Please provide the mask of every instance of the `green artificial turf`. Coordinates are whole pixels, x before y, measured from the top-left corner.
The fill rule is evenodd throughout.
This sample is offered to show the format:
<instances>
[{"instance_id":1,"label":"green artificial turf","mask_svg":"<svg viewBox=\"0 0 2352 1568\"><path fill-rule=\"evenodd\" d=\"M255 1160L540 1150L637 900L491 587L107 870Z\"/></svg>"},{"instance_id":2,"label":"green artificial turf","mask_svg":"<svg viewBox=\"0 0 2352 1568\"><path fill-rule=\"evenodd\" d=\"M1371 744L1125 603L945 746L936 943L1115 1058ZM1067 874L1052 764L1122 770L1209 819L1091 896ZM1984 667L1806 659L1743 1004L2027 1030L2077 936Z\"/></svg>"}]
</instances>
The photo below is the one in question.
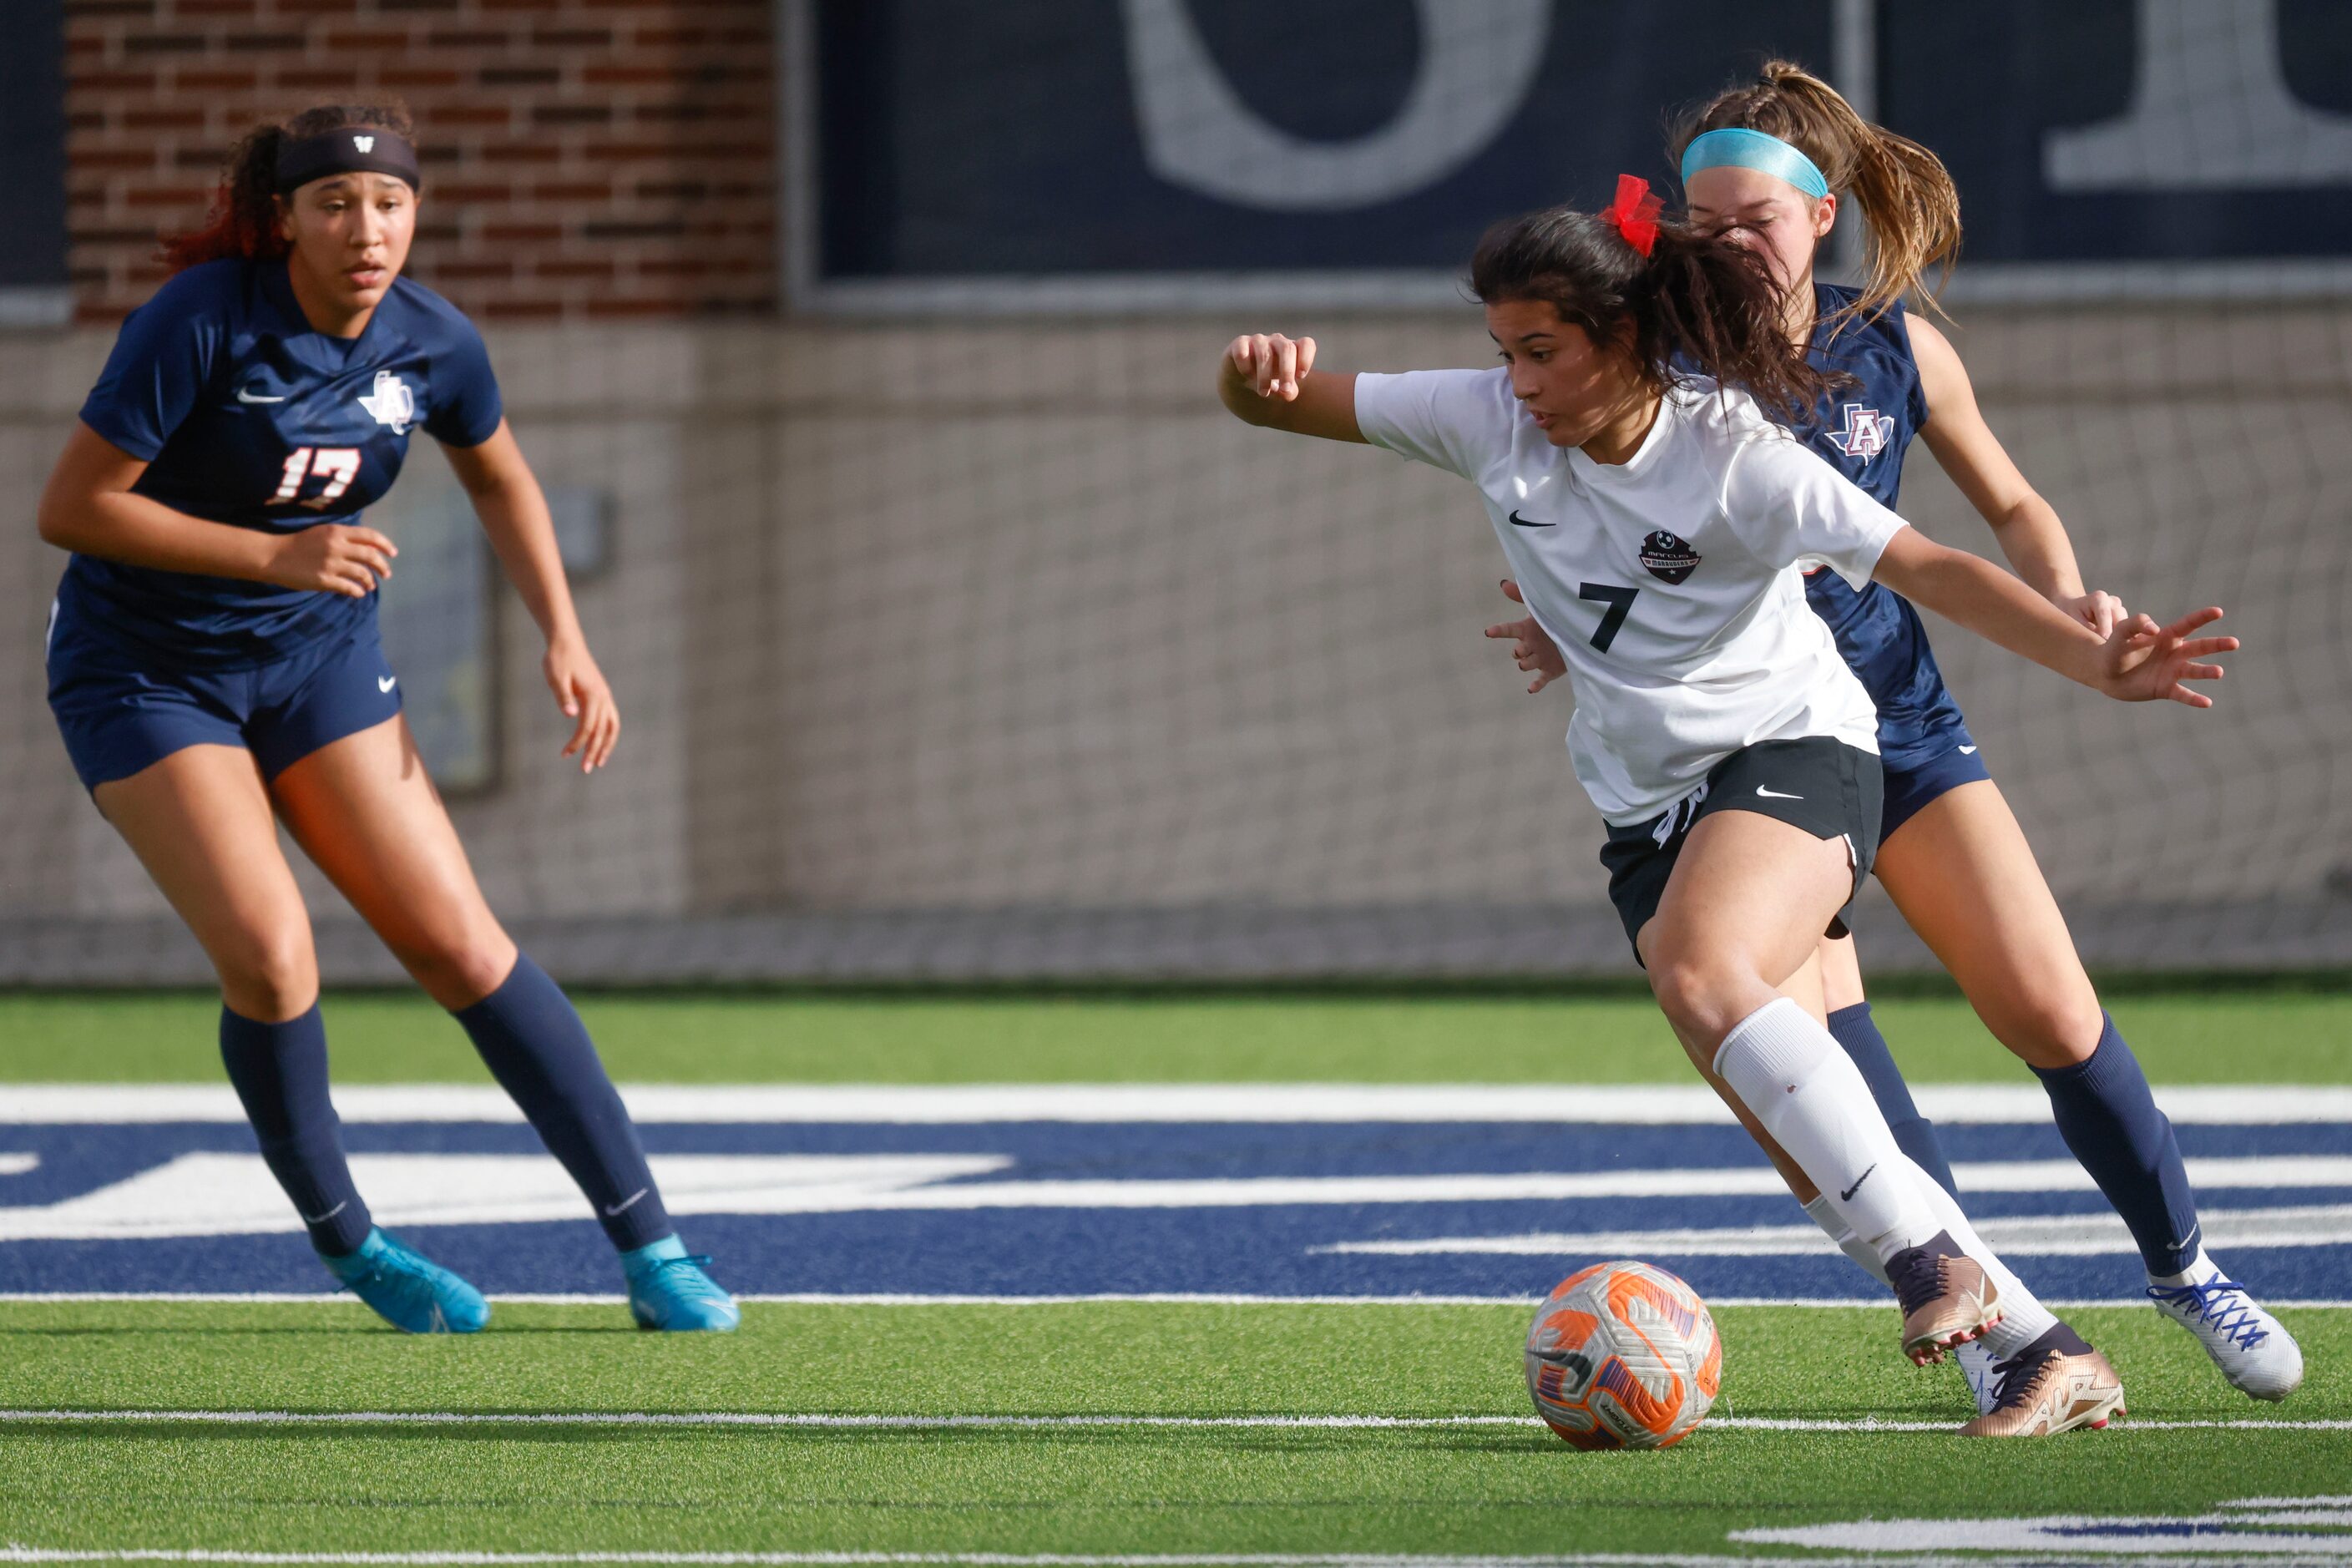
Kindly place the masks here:
<instances>
[{"instance_id":1,"label":"green artificial turf","mask_svg":"<svg viewBox=\"0 0 2352 1568\"><path fill-rule=\"evenodd\" d=\"M1654 1006L1637 996L1368 996L926 997L589 993L580 1005L615 1078L625 1082L1684 1081L1690 1069ZM2352 993L2286 989L2124 994L2111 999L2114 1012L2152 1079L2159 1083L2341 1082L2352 1078ZM0 993L0 1081L210 1081L217 1079L216 999L198 994ZM329 997L326 1011L339 1082L488 1081L459 1028L420 994L363 993ZM2025 1080L2025 1073L1956 997L1901 997L1879 1003L1876 1016L1914 1082Z\"/></svg>"},{"instance_id":2,"label":"green artificial turf","mask_svg":"<svg viewBox=\"0 0 2352 1568\"><path fill-rule=\"evenodd\" d=\"M1906 1432L1787 1432L1707 1426L1666 1454L1580 1455L1533 1425L1372 1429L1104 1427L1003 1430L205 1426L165 1420L103 1426L13 1419L0 1426L0 1540L33 1548L331 1552L1506 1552L1725 1551L1732 1529L1874 1517L2184 1512L2235 1498L2338 1492L2352 1469L2352 1431L2132 1429L2000 1445ZM803 1412L961 1415L1526 1415L1516 1352L1527 1313L1511 1308L1090 1303L1024 1308L752 1305L734 1338L662 1340L627 1331L618 1307L500 1305L492 1331L473 1340L404 1340L350 1305L48 1303L0 1306L0 1405L10 1408ZM1969 1408L1956 1373L1911 1370L1895 1354L1892 1311L1727 1309L1723 1415L1963 1420ZM2314 1368L2310 1384L2284 1406L2253 1406L2223 1387L2187 1338L2142 1310L2074 1315L2126 1371L2135 1420L2352 1417L2352 1312L2290 1313Z\"/></svg>"}]
</instances>

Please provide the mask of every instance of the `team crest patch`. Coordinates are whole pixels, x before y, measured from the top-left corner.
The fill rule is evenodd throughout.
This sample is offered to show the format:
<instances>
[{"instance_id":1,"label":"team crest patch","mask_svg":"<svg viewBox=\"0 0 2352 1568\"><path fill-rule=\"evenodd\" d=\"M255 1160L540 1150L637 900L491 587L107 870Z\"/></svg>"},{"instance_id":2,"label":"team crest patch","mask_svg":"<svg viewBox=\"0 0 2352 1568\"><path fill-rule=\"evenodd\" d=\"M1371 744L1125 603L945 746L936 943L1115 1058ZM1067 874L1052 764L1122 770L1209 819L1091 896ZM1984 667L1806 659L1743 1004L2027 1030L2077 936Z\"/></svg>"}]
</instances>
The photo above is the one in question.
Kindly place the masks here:
<instances>
[{"instance_id":1,"label":"team crest patch","mask_svg":"<svg viewBox=\"0 0 2352 1568\"><path fill-rule=\"evenodd\" d=\"M379 423L390 426L394 435L405 435L415 416L415 405L413 392L395 373L381 371L375 374L373 395L362 395L357 400Z\"/></svg>"},{"instance_id":2,"label":"team crest patch","mask_svg":"<svg viewBox=\"0 0 2352 1568\"><path fill-rule=\"evenodd\" d=\"M1895 424L1893 417L1856 403L1842 405L1843 427L1828 432L1828 439L1845 456L1866 458L1874 457L1885 451L1893 439Z\"/></svg>"},{"instance_id":3,"label":"team crest patch","mask_svg":"<svg viewBox=\"0 0 2352 1568\"><path fill-rule=\"evenodd\" d=\"M1701 562L1701 557L1687 542L1671 532L1663 530L1651 532L1643 540L1639 558L1643 566L1654 575L1670 584L1679 584L1685 580Z\"/></svg>"}]
</instances>

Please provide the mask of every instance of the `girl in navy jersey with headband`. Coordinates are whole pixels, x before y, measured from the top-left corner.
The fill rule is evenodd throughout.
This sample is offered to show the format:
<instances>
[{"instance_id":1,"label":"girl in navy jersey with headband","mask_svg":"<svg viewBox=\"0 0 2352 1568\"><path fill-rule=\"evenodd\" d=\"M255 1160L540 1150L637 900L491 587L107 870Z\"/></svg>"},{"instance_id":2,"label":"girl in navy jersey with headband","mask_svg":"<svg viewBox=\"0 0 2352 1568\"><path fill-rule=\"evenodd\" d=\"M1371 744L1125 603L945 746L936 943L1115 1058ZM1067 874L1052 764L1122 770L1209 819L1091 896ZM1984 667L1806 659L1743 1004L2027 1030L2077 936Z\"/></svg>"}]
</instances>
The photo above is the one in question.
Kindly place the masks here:
<instances>
[{"instance_id":1,"label":"girl in navy jersey with headband","mask_svg":"<svg viewBox=\"0 0 2352 1568\"><path fill-rule=\"evenodd\" d=\"M1879 582L1854 588L1832 569L1811 571L1806 595L1875 703L1886 786L1876 874L1902 913L1959 984L1987 1026L2043 1080L2063 1137L2136 1236L2157 1306L2192 1331L2231 1384L2255 1398L2280 1399L2301 1381L2301 1358L2294 1339L2202 1250L2197 1210L2175 1137L2127 1044L2102 1009L2037 863L1941 676L1917 614L1902 595ZM1863 121L1832 87L1790 63L1770 62L1753 83L1725 91L1685 120L1675 139L1691 223L1761 254L1788 289L1789 332L1835 381L1799 428L1811 448L1884 504L1894 505L1906 448L1917 436L1990 525L2017 574L2060 608L2105 636L2124 611L2113 595L2085 591L2063 524L2019 471L1983 420L1962 363L1944 333L1901 304L1929 268L1954 256L1960 236L1958 191L1929 150ZM1864 1075L1906 1153L1951 1189L1951 1169L1872 1019L1850 936L1822 944L1830 1028ZM1858 205L1871 242L1864 288L1817 281L1814 255L1839 216L1842 192ZM1565 665L1532 620L1489 628L1488 636L1513 638L1538 688ZM1990 1367L1963 1353L1981 1405L1999 1394ZM1818 1198L1807 1210L1842 1241L1844 1227Z\"/></svg>"},{"instance_id":2,"label":"girl in navy jersey with headband","mask_svg":"<svg viewBox=\"0 0 2352 1568\"><path fill-rule=\"evenodd\" d=\"M281 823L435 999L452 1012L551 1151L576 1179L622 1258L633 1312L646 1328L731 1329L738 1312L675 1237L629 1118L569 1000L508 937L487 906L401 712L400 685L377 640L376 598L398 550L359 518L395 480L415 429L441 442L511 581L548 639L544 674L574 730L563 751L592 773L610 758L620 721L572 605L544 499L509 428L481 339L460 311L400 273L412 240L421 184L408 115L395 104L322 107L253 131L236 149L211 225L166 247L177 274L126 321L41 499L42 538L72 552L49 620L49 699L77 773L212 958L222 985L221 1054L268 1160L330 1271L387 1320L408 1331L472 1331L487 1322L488 1304L471 1285L374 1226L347 1168L331 1105L310 926L276 834Z\"/></svg>"}]
</instances>

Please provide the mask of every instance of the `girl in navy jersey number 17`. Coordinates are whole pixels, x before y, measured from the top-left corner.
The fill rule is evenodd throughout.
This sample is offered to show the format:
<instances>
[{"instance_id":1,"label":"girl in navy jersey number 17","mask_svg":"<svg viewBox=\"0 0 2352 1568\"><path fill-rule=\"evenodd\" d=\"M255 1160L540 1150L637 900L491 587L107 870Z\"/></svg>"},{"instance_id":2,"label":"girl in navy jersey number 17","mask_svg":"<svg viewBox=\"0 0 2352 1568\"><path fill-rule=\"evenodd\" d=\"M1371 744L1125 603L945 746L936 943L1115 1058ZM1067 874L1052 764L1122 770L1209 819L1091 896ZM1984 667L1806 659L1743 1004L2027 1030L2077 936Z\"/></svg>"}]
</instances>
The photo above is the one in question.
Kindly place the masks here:
<instances>
[{"instance_id":1,"label":"girl in navy jersey number 17","mask_svg":"<svg viewBox=\"0 0 2352 1568\"><path fill-rule=\"evenodd\" d=\"M2100 1005L2038 865L1941 676L1918 616L1903 595L1879 582L1855 589L1828 569L1806 578L1807 596L1876 704L1886 786L1877 876L1904 916L1958 981L1988 1028L2041 1077L2063 1138L2136 1236L2156 1305L2192 1331L2232 1384L2256 1398L2280 1399L2300 1382L2302 1361L2294 1339L2203 1251L2196 1206L2175 1137L2129 1047ZM2055 605L2105 636L2124 612L2113 595L2085 591L2063 524L2019 471L1980 416L1966 370L1947 337L1900 302L1960 240L1958 191L1930 151L1862 120L1832 87L1790 63L1770 62L1756 81L1722 92L1686 120L1675 140L1691 222L1762 255L1787 289L1790 332L1817 368L1838 378L1799 429L1811 448L1883 503L1894 505L1907 448L1916 435L1989 523L2016 572ZM1850 936L1822 944L1829 1026L1865 1076L1906 1152L1951 1189L1950 1167L1873 1020ZM1857 290L1817 281L1814 253L1839 216L1842 192L1857 205L1872 241L1866 286ZM1523 668L1552 672L1565 668L1538 626L1529 620L1488 630L1518 642ZM1836 1237L1843 1229L1817 1200L1808 1210ZM1982 1401L1993 1394L1980 1366L1969 1366Z\"/></svg>"},{"instance_id":2,"label":"girl in navy jersey number 17","mask_svg":"<svg viewBox=\"0 0 2352 1568\"><path fill-rule=\"evenodd\" d=\"M222 983L221 1054L268 1160L330 1271L392 1323L415 1332L478 1330L488 1308L475 1288L374 1226L345 1164L329 1084L309 917L276 836L280 823L433 996L450 1011L584 1194L621 1256L634 1314L652 1329L731 1329L738 1311L675 1237L629 1118L570 1001L509 938L487 906L401 712L399 683L377 640L376 596L398 550L359 514L390 489L417 428L441 442L513 584L548 639L544 672L574 731L563 752L591 773L609 759L620 721L573 611L543 497L507 425L481 338L457 309L402 276L421 186L408 118L396 105L323 107L255 131L237 145L212 225L166 248L177 273L127 321L40 500L41 537L72 552L51 615L47 651L50 701L79 778L207 952Z\"/></svg>"}]
</instances>

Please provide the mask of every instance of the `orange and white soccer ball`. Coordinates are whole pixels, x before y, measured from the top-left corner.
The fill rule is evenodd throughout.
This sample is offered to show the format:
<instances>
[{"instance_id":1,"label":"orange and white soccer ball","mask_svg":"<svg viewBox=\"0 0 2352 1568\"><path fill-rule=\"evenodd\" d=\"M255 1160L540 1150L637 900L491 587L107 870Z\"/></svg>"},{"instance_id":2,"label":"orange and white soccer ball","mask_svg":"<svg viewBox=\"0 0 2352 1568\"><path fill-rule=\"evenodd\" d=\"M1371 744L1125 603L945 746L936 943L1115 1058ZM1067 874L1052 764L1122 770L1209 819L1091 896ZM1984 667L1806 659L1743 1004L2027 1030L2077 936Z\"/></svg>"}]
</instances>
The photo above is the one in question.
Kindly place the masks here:
<instances>
[{"instance_id":1,"label":"orange and white soccer ball","mask_svg":"<svg viewBox=\"0 0 2352 1568\"><path fill-rule=\"evenodd\" d=\"M1705 1419L1721 1385L1722 1349L1717 1328L1704 1301L1680 1278L1640 1261L1616 1261L1593 1265L1563 1280L1538 1309L1526 1342L1525 1364L1528 1389L1540 1416L1562 1439L1581 1449L1661 1448L1679 1441Z\"/></svg>"}]
</instances>

